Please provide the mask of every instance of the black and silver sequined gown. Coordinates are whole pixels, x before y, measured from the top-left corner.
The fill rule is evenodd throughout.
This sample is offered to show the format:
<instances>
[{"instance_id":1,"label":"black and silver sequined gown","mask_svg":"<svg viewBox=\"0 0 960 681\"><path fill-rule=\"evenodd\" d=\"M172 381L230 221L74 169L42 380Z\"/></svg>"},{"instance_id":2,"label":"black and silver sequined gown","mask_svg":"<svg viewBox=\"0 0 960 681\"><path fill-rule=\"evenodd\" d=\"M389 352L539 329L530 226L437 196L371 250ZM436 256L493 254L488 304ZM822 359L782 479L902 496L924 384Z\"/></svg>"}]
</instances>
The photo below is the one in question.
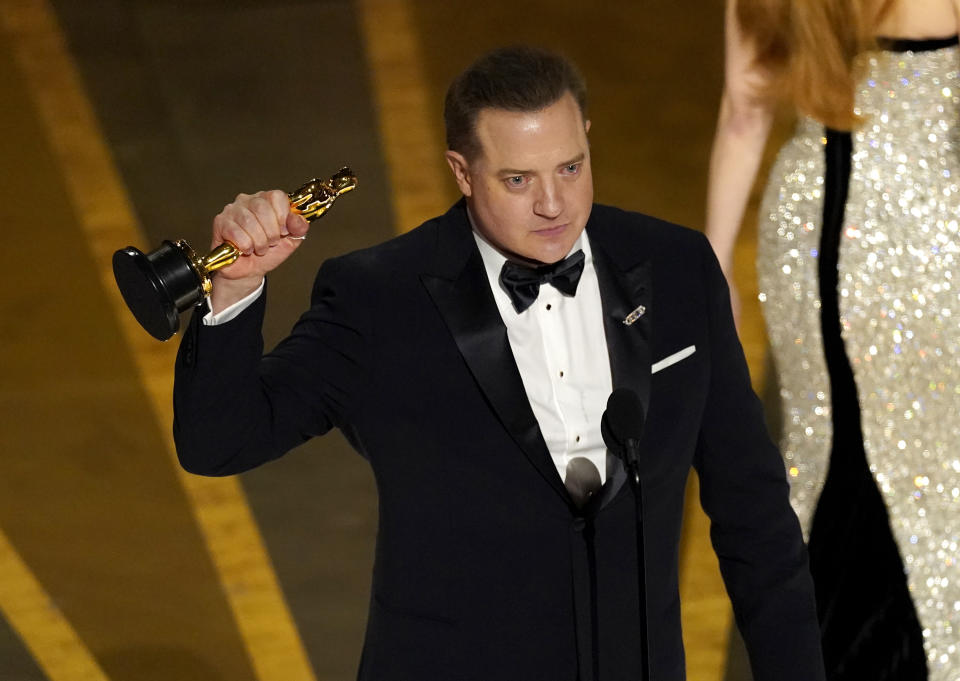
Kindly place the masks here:
<instances>
[{"instance_id":1,"label":"black and silver sequined gown","mask_svg":"<svg viewBox=\"0 0 960 681\"><path fill-rule=\"evenodd\" d=\"M856 93L855 107L865 122L852 133L837 133L808 118L800 121L793 137L784 145L772 170L760 213L758 255L760 290L783 403L783 451L791 485L791 499L809 542L827 665L831 679L960 681L960 84L957 39L884 42L882 50L865 55L868 70Z\"/></svg>"}]
</instances>

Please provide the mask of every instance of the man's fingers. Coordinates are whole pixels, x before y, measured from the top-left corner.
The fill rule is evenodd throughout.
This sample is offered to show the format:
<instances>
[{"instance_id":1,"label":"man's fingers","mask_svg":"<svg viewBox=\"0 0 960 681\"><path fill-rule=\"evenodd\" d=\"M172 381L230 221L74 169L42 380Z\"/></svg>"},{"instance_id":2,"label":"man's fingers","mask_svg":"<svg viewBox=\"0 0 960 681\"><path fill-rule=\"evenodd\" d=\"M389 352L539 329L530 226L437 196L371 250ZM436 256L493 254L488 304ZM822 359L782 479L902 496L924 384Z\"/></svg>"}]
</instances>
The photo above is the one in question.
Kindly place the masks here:
<instances>
[{"instance_id":1,"label":"man's fingers","mask_svg":"<svg viewBox=\"0 0 960 681\"><path fill-rule=\"evenodd\" d=\"M280 190L265 191L261 193L264 200L270 204L276 216L280 230L281 236L286 236L284 227L285 227L288 217L291 212L289 199L286 193Z\"/></svg>"},{"instance_id":2,"label":"man's fingers","mask_svg":"<svg viewBox=\"0 0 960 681\"><path fill-rule=\"evenodd\" d=\"M215 247L224 241L228 241L232 243L243 253L249 253L253 251L254 244L253 240L241 226L237 222L235 218L226 210L217 215L214 220L214 242L210 246Z\"/></svg>"},{"instance_id":3,"label":"man's fingers","mask_svg":"<svg viewBox=\"0 0 960 681\"><path fill-rule=\"evenodd\" d=\"M227 240L233 243L246 256L222 271L223 276L237 278L246 276L250 273L266 273L284 261L298 246L308 230L308 222L291 211L288 197L282 190L271 190L250 195L240 194L214 218L212 248Z\"/></svg>"},{"instance_id":4,"label":"man's fingers","mask_svg":"<svg viewBox=\"0 0 960 681\"><path fill-rule=\"evenodd\" d=\"M266 246L276 243L284 236L284 229L285 215L278 214L272 202L264 196L257 196L249 202L248 207L255 219L266 238Z\"/></svg>"},{"instance_id":5,"label":"man's fingers","mask_svg":"<svg viewBox=\"0 0 960 681\"><path fill-rule=\"evenodd\" d=\"M247 235L252 241L252 252L258 255L264 255L269 247L270 239L267 231L268 227L264 226L261 222L259 216L248 207L240 211L235 219L237 224ZM248 254L251 251L243 251Z\"/></svg>"},{"instance_id":6,"label":"man's fingers","mask_svg":"<svg viewBox=\"0 0 960 681\"><path fill-rule=\"evenodd\" d=\"M305 236L309 229L309 222L299 214L290 211L287 215L285 227L289 235L300 238Z\"/></svg>"}]
</instances>

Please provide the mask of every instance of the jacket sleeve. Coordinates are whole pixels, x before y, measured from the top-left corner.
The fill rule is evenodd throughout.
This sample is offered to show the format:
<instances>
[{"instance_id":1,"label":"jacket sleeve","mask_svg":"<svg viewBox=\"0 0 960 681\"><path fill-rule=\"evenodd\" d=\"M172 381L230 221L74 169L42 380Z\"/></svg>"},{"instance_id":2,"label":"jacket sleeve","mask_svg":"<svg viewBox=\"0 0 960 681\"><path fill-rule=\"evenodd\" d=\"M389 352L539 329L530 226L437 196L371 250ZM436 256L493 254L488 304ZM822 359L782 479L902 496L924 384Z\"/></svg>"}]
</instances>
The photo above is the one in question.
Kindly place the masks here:
<instances>
[{"instance_id":1,"label":"jacket sleeve","mask_svg":"<svg viewBox=\"0 0 960 681\"><path fill-rule=\"evenodd\" d=\"M341 258L325 261L315 281L310 309L303 314L290 333L274 350L264 356L261 328L266 304L265 294L233 320L217 326L202 326L200 314L195 314L182 339L176 363L174 394L174 438L181 465L188 471L204 475L226 475L245 471L278 457L310 438L345 424L357 407L366 369L366 339L361 327L363 304L356 299L363 288Z\"/></svg>"},{"instance_id":2,"label":"jacket sleeve","mask_svg":"<svg viewBox=\"0 0 960 681\"><path fill-rule=\"evenodd\" d=\"M710 385L694 464L700 477L701 503L711 520L711 539L719 560L721 572L733 605L736 621L746 643L755 681L814 681L825 678L813 589L799 523L788 501L788 485L782 458L767 434L762 407L751 387L747 367L731 313L728 287L712 251L704 238L703 277L708 314Z\"/></svg>"}]
</instances>

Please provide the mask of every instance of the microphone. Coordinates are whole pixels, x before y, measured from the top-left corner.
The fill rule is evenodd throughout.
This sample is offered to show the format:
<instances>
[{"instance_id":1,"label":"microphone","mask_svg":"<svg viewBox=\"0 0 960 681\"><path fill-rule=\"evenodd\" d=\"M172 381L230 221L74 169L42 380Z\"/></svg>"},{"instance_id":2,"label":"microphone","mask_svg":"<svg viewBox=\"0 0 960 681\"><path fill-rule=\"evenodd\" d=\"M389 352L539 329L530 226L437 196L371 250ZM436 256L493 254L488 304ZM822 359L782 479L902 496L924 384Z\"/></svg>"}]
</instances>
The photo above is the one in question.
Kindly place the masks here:
<instances>
[{"instance_id":1,"label":"microphone","mask_svg":"<svg viewBox=\"0 0 960 681\"><path fill-rule=\"evenodd\" d=\"M601 419L601 433L606 447L623 461L634 492L636 523L636 543L638 566L638 606L640 617L640 642L642 666L641 681L649 681L650 676L645 554L642 489L639 471L639 444L644 425L644 413L641 401L635 392L626 388L618 388L613 391L608 399L607 408Z\"/></svg>"},{"instance_id":2,"label":"microphone","mask_svg":"<svg viewBox=\"0 0 960 681\"><path fill-rule=\"evenodd\" d=\"M639 463L639 445L644 425L644 414L641 401L635 392L626 388L618 388L613 391L608 399L607 408L601 419L601 432L605 445L617 456L622 459L627 468L634 476L638 477Z\"/></svg>"}]
</instances>

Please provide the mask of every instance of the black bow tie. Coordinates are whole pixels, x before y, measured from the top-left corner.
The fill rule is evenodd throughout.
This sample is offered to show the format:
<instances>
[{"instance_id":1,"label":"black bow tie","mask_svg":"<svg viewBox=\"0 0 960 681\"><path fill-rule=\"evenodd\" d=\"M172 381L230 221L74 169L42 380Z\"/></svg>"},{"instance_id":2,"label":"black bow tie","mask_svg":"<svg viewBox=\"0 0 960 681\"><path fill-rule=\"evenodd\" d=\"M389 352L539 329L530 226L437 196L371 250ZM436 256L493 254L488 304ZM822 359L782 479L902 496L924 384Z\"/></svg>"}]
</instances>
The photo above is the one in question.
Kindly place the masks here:
<instances>
[{"instance_id":1,"label":"black bow tie","mask_svg":"<svg viewBox=\"0 0 960 681\"><path fill-rule=\"evenodd\" d=\"M576 293L577 286L584 267L585 257L581 249L567 258L554 264L533 268L523 266L508 260L504 264L500 274L500 282L508 294L517 312L520 313L527 309L536 299L541 285L550 284L562 293L572 296Z\"/></svg>"}]
</instances>

